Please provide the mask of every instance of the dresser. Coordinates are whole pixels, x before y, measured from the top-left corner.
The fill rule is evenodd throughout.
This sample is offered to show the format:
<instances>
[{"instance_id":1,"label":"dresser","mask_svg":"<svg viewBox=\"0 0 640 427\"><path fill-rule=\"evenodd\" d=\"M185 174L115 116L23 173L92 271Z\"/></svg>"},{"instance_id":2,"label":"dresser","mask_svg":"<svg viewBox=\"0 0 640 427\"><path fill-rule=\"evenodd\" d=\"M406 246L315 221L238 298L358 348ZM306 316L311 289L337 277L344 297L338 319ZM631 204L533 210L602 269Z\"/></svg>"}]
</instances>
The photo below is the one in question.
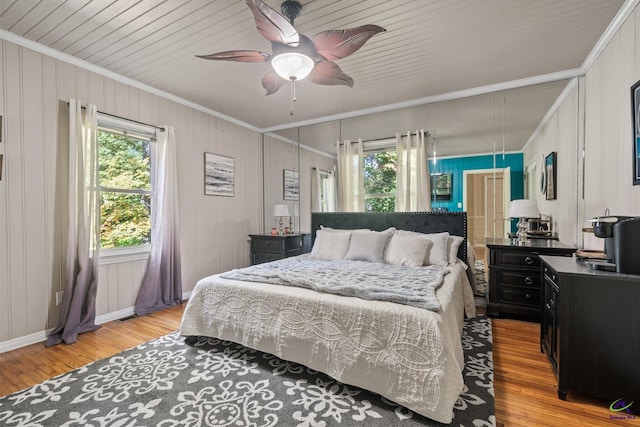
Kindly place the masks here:
<instances>
[{"instance_id":1,"label":"dresser","mask_svg":"<svg viewBox=\"0 0 640 427\"><path fill-rule=\"evenodd\" d=\"M571 258L541 256L544 277L543 292L543 311L540 342L541 350L548 358L558 381L558 397L564 401L569 391L601 399L610 404L619 399L629 402L640 402L640 276L606 272L592 270L584 263Z\"/></svg>"},{"instance_id":2,"label":"dresser","mask_svg":"<svg viewBox=\"0 0 640 427\"><path fill-rule=\"evenodd\" d=\"M265 234L250 234L251 242L251 264L253 265L277 260L292 256L303 254L303 236L299 234L277 235Z\"/></svg>"},{"instance_id":3,"label":"dresser","mask_svg":"<svg viewBox=\"0 0 640 427\"><path fill-rule=\"evenodd\" d=\"M489 251L489 291L487 295L487 313L491 316L512 316L527 320L539 322L541 310L542 279L540 255L554 255L571 257L576 249L572 247L562 244L555 240L535 239L518 242L514 239L486 239L485 243Z\"/></svg>"}]
</instances>

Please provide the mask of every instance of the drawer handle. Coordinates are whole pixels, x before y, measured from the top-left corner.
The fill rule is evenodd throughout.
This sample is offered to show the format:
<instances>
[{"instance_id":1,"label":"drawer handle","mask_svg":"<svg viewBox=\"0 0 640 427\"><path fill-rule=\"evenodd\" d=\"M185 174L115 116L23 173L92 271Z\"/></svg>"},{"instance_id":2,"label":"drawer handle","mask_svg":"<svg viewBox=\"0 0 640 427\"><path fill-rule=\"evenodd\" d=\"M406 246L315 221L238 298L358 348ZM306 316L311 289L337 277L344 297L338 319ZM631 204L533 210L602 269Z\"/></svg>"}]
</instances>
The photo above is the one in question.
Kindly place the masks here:
<instances>
[{"instance_id":1,"label":"drawer handle","mask_svg":"<svg viewBox=\"0 0 640 427\"><path fill-rule=\"evenodd\" d=\"M533 279L531 277L527 276L528 277L525 277L524 281L526 285L531 285L533 283Z\"/></svg>"},{"instance_id":2,"label":"drawer handle","mask_svg":"<svg viewBox=\"0 0 640 427\"><path fill-rule=\"evenodd\" d=\"M532 257L528 256L527 256L524 261L526 264L531 265L534 261Z\"/></svg>"},{"instance_id":3,"label":"drawer handle","mask_svg":"<svg viewBox=\"0 0 640 427\"><path fill-rule=\"evenodd\" d=\"M529 299L531 298L531 294L525 294L525 296L528 300Z\"/></svg>"}]
</instances>

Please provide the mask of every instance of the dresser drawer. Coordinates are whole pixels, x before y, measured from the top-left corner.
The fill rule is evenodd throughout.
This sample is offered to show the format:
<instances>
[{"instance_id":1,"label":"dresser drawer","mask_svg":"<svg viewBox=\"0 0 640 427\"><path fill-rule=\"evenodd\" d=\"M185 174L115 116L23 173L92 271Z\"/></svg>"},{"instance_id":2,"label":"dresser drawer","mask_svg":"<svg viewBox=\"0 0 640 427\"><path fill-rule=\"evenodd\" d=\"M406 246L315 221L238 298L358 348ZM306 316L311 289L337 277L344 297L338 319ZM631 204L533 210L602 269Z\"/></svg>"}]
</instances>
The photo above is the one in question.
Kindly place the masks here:
<instances>
[{"instance_id":1,"label":"dresser drawer","mask_svg":"<svg viewBox=\"0 0 640 427\"><path fill-rule=\"evenodd\" d=\"M500 296L500 302L503 303L525 305L535 307L540 307L541 295L540 289L525 287L502 285L499 290Z\"/></svg>"},{"instance_id":2,"label":"dresser drawer","mask_svg":"<svg viewBox=\"0 0 640 427\"><path fill-rule=\"evenodd\" d=\"M260 239L252 239L252 250L258 252L273 252L278 254L283 252L285 248L285 239L276 239L262 238Z\"/></svg>"},{"instance_id":3,"label":"dresser drawer","mask_svg":"<svg viewBox=\"0 0 640 427\"><path fill-rule=\"evenodd\" d=\"M541 264L540 258L535 254L519 251L500 250L502 251L491 251L491 264L497 266L511 266L520 268L525 267L533 268L539 271Z\"/></svg>"},{"instance_id":4,"label":"dresser drawer","mask_svg":"<svg viewBox=\"0 0 640 427\"><path fill-rule=\"evenodd\" d=\"M505 285L534 288L539 290L541 287L541 279L539 271L535 270L528 271L526 270L519 270L495 269L495 276L498 286L501 287Z\"/></svg>"},{"instance_id":5,"label":"dresser drawer","mask_svg":"<svg viewBox=\"0 0 640 427\"><path fill-rule=\"evenodd\" d=\"M259 264L267 262L275 261L283 258L283 257L280 252L275 253L273 252L254 252L254 258L253 263L255 264Z\"/></svg>"}]
</instances>

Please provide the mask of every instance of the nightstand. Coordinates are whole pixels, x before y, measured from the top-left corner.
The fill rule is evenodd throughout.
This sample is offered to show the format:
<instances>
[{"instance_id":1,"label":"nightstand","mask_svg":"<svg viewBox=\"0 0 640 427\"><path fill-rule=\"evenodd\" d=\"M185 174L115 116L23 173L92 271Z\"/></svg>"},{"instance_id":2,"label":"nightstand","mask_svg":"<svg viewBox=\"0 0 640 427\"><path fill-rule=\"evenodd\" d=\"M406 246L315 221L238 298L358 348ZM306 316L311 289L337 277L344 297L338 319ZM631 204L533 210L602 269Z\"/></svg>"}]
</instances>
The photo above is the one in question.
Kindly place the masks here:
<instances>
[{"instance_id":1,"label":"nightstand","mask_svg":"<svg viewBox=\"0 0 640 427\"><path fill-rule=\"evenodd\" d=\"M514 239L486 239L485 243L489 250L489 291L487 295L487 313L491 316L500 316L509 315L540 323L542 286L543 280L539 255L554 255L570 257L576 250L575 248L562 244L555 240L532 239L522 242L518 242Z\"/></svg>"},{"instance_id":2,"label":"nightstand","mask_svg":"<svg viewBox=\"0 0 640 427\"><path fill-rule=\"evenodd\" d=\"M303 250L302 242L302 235L298 234L279 235L263 234L250 234L251 242L251 261L252 265L278 260L288 257L302 254Z\"/></svg>"}]
</instances>

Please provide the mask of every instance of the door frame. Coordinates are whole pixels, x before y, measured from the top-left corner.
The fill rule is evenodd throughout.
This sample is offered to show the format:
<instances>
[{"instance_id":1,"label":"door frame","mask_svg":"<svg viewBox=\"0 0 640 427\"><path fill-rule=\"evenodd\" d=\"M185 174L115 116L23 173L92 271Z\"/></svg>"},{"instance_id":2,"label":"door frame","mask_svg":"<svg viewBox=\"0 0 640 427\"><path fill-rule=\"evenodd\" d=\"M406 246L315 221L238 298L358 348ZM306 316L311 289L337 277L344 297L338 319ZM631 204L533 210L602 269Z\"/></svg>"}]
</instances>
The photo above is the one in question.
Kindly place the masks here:
<instances>
[{"instance_id":1,"label":"door frame","mask_svg":"<svg viewBox=\"0 0 640 427\"><path fill-rule=\"evenodd\" d=\"M468 201L467 196L468 198L467 181L468 175L495 173L503 173L503 191L505 196L503 200L503 208L505 213L508 214L511 197L511 180L510 167L504 168L475 169L471 170L463 170L463 205L462 210L467 212ZM511 230L511 221L505 217L504 226L504 235L506 236Z\"/></svg>"}]
</instances>

